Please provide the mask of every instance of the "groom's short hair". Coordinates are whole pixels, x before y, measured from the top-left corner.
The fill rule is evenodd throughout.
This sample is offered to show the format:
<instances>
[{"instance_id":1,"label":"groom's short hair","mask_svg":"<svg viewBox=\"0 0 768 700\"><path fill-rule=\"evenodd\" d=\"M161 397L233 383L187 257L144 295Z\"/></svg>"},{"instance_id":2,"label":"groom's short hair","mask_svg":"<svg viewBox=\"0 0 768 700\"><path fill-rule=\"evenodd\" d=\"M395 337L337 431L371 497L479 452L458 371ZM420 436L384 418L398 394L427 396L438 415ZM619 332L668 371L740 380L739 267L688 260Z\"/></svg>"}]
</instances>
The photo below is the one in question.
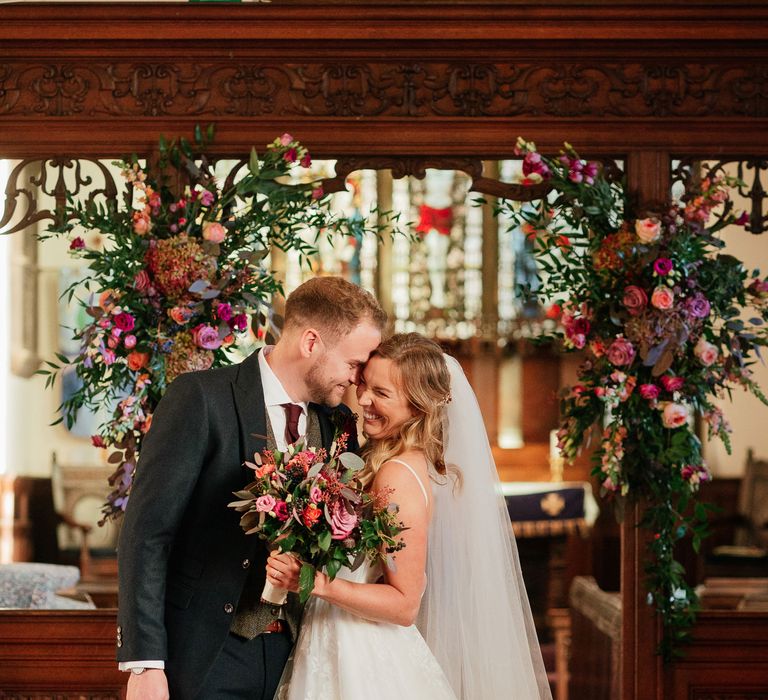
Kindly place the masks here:
<instances>
[{"instance_id":1,"label":"groom's short hair","mask_svg":"<svg viewBox=\"0 0 768 700\"><path fill-rule=\"evenodd\" d=\"M338 339L348 334L360 323L366 321L383 330L387 322L387 315L373 295L362 288L339 277L316 277L305 282L295 289L287 298L285 308L285 327L314 326L327 336L327 340Z\"/></svg>"}]
</instances>

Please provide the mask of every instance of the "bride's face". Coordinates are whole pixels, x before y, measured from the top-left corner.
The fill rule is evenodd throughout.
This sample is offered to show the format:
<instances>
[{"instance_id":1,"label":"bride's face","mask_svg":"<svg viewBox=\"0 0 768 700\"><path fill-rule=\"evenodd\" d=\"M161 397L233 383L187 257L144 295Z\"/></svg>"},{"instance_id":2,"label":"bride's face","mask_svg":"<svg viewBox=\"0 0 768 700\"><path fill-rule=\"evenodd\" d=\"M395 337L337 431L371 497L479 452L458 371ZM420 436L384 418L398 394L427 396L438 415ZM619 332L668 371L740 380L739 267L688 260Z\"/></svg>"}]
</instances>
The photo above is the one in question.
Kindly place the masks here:
<instances>
[{"instance_id":1,"label":"bride's face","mask_svg":"<svg viewBox=\"0 0 768 700\"><path fill-rule=\"evenodd\" d=\"M364 432L369 438L380 439L394 435L404 423L414 415L412 408L400 386L399 373L391 360L374 355L365 366L357 387L357 400L363 411L364 422L363 427Z\"/></svg>"}]
</instances>

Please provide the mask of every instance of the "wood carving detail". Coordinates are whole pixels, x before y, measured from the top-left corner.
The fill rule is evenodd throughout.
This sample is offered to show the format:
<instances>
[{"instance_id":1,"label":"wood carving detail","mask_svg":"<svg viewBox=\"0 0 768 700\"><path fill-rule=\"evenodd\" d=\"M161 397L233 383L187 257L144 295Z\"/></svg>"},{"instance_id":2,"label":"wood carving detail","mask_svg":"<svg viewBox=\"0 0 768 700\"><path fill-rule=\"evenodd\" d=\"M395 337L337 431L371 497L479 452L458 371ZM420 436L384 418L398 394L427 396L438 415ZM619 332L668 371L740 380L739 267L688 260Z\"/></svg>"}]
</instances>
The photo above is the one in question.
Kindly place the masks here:
<instances>
[{"instance_id":1,"label":"wood carving detail","mask_svg":"<svg viewBox=\"0 0 768 700\"><path fill-rule=\"evenodd\" d=\"M579 63L469 63L422 61L307 63L150 61L65 61L58 63L8 62L0 67L0 117L191 116L205 119L226 116L499 118L508 117L595 118L738 117L768 118L768 66L753 60L747 64L629 62Z\"/></svg>"}]
</instances>

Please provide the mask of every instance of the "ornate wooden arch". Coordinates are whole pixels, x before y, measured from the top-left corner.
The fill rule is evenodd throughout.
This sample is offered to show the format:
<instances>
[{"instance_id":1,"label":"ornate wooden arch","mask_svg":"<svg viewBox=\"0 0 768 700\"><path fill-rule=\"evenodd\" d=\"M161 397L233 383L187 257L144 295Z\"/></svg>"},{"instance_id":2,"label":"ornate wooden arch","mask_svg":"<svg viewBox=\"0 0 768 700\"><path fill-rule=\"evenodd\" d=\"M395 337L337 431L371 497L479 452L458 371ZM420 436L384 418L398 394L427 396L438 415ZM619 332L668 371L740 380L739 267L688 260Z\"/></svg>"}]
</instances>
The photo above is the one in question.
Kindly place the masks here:
<instances>
[{"instance_id":1,"label":"ornate wooden arch","mask_svg":"<svg viewBox=\"0 0 768 700\"><path fill-rule=\"evenodd\" d=\"M426 1L273 0L270 4L233 5L20 3L0 6L0 158L103 157L150 150L161 133L190 132L196 123L217 122L219 151L236 155L287 130L310 145L315 156L409 160L411 170L433 158L497 158L511 155L518 134L536 141L542 150L555 149L566 139L592 155L616 155L625 158L628 183L644 202L666 198L672 157L764 158L768 149L768 7L748 3L680 0L523 2L516 0L442 2ZM623 649L622 698L658 699L665 694L662 670L653 653L656 634L640 583L642 547L632 513L623 528L622 551Z\"/></svg>"}]
</instances>

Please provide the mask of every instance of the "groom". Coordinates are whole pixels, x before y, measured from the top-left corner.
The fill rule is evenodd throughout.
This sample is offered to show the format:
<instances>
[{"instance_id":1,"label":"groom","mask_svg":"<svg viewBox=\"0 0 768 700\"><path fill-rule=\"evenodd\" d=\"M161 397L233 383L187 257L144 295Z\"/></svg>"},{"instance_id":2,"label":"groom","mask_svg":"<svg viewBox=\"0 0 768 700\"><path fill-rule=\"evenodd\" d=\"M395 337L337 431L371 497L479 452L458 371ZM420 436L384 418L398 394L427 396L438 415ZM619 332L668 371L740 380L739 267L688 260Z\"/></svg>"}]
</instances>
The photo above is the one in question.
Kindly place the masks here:
<instances>
[{"instance_id":1,"label":"groom","mask_svg":"<svg viewBox=\"0 0 768 700\"><path fill-rule=\"evenodd\" d=\"M238 365L182 375L171 384L154 414L152 427L145 439L119 541L119 599L117 654L121 669L129 672L127 700L175 699L272 698L295 637L301 612L294 603L281 607L258 602L265 578L266 546L254 536L245 536L228 502L252 477L242 463L267 446L281 449L302 435L329 448L334 435L334 407L345 419L350 413L341 403L345 390L358 379L358 372L380 340L387 316L371 295L342 278L313 278L296 289L286 301L284 332L277 344L254 354Z\"/></svg>"}]
</instances>

